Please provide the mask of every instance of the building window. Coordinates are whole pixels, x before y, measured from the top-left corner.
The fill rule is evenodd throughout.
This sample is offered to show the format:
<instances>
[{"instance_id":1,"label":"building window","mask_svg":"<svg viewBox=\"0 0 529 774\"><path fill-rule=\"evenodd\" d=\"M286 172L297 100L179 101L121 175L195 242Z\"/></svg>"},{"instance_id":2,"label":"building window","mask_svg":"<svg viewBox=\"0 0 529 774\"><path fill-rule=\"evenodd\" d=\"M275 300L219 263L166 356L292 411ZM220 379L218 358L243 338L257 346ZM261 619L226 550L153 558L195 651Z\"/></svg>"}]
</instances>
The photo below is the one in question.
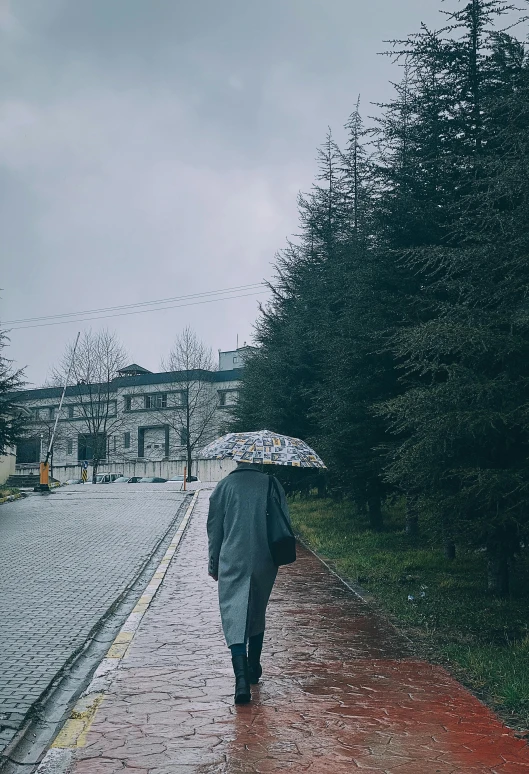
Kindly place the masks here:
<instances>
[{"instance_id":1,"label":"building window","mask_svg":"<svg viewBox=\"0 0 529 774\"><path fill-rule=\"evenodd\" d=\"M73 454L73 440L69 439L68 441L67 439L67 454L69 455Z\"/></svg>"},{"instance_id":2,"label":"building window","mask_svg":"<svg viewBox=\"0 0 529 774\"><path fill-rule=\"evenodd\" d=\"M32 408L31 410L32 418L33 420L37 420L38 421L40 417L39 410L39 408Z\"/></svg>"},{"instance_id":3,"label":"building window","mask_svg":"<svg viewBox=\"0 0 529 774\"><path fill-rule=\"evenodd\" d=\"M117 436L113 436L113 452L116 453L117 451Z\"/></svg>"},{"instance_id":4,"label":"building window","mask_svg":"<svg viewBox=\"0 0 529 774\"><path fill-rule=\"evenodd\" d=\"M68 418L70 419L74 418L74 407L72 406L68 406Z\"/></svg>"},{"instance_id":5,"label":"building window","mask_svg":"<svg viewBox=\"0 0 529 774\"><path fill-rule=\"evenodd\" d=\"M16 448L16 463L19 464L36 463L40 461L41 457L41 441L40 437L34 437L32 438L25 438L19 441Z\"/></svg>"},{"instance_id":6,"label":"building window","mask_svg":"<svg viewBox=\"0 0 529 774\"><path fill-rule=\"evenodd\" d=\"M152 409L167 408L167 394L163 393L157 393L153 394L144 396L146 409Z\"/></svg>"},{"instance_id":7,"label":"building window","mask_svg":"<svg viewBox=\"0 0 529 774\"><path fill-rule=\"evenodd\" d=\"M129 449L131 445L131 433L129 432L125 432L124 435L124 448Z\"/></svg>"},{"instance_id":8,"label":"building window","mask_svg":"<svg viewBox=\"0 0 529 774\"><path fill-rule=\"evenodd\" d=\"M183 446L187 445L188 434L186 428L182 428L180 431L180 444Z\"/></svg>"},{"instance_id":9,"label":"building window","mask_svg":"<svg viewBox=\"0 0 529 774\"><path fill-rule=\"evenodd\" d=\"M221 407L234 406L237 402L239 394L237 390L224 390L218 392L219 398L219 406Z\"/></svg>"},{"instance_id":10,"label":"building window","mask_svg":"<svg viewBox=\"0 0 529 774\"><path fill-rule=\"evenodd\" d=\"M93 435L79 435L78 440L78 461L91 460L95 458L99 460L106 459L106 433L100 433Z\"/></svg>"},{"instance_id":11,"label":"building window","mask_svg":"<svg viewBox=\"0 0 529 774\"><path fill-rule=\"evenodd\" d=\"M174 404L177 406L182 406L182 407L186 405L186 394L185 390L180 392L176 392L174 395Z\"/></svg>"},{"instance_id":12,"label":"building window","mask_svg":"<svg viewBox=\"0 0 529 774\"><path fill-rule=\"evenodd\" d=\"M49 420L54 419L55 413L55 408L53 407L49 407Z\"/></svg>"},{"instance_id":13,"label":"building window","mask_svg":"<svg viewBox=\"0 0 529 774\"><path fill-rule=\"evenodd\" d=\"M130 411L131 410L132 400L131 396L126 396L124 399L124 407L126 411Z\"/></svg>"}]
</instances>

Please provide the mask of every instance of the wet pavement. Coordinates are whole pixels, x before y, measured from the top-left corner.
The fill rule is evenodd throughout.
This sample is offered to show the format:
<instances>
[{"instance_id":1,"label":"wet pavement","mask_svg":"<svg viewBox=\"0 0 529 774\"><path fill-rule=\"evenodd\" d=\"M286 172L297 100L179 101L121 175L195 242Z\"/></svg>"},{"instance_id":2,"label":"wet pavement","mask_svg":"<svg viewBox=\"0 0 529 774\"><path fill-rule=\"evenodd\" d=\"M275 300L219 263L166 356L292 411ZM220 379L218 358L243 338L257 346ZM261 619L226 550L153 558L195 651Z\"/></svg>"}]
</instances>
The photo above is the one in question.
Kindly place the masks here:
<instances>
[{"instance_id":1,"label":"wet pavement","mask_svg":"<svg viewBox=\"0 0 529 774\"><path fill-rule=\"evenodd\" d=\"M529 747L441 668L414 659L407 642L327 570L315 557L302 549L297 564L281 569L270 605L261 684L253 690L253 704L235 707L232 702L233 683L229 655L223 640L217 606L216 585L208 579L205 528L208 494L202 491L190 526L157 594L145 616L85 739L76 751L72 774L116 774L127 770L137 774L258 774L284 770L314 774L486 774L511 774L529 772Z\"/></svg>"},{"instance_id":2,"label":"wet pavement","mask_svg":"<svg viewBox=\"0 0 529 774\"><path fill-rule=\"evenodd\" d=\"M47 496L36 495L0 506L0 754L13 739L28 713L34 710L43 694L62 669L83 646L90 634L122 594L129 588L167 530L174 525L185 498L183 494L171 487L161 490L154 485L137 488L111 485L62 488Z\"/></svg>"}]
</instances>

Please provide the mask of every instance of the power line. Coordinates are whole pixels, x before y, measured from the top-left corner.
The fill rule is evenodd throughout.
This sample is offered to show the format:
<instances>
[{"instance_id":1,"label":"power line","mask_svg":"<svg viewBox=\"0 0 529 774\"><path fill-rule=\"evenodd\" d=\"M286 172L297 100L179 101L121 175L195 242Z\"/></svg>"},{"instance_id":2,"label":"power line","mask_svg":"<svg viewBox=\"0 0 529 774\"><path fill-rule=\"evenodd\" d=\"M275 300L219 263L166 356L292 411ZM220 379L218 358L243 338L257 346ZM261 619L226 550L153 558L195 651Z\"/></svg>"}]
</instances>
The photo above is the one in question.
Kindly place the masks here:
<instances>
[{"instance_id":1,"label":"power line","mask_svg":"<svg viewBox=\"0 0 529 774\"><path fill-rule=\"evenodd\" d=\"M21 323L30 323L51 320L55 320L61 318L76 318L82 315L95 315L101 313L131 309L138 307L176 302L185 300L205 297L213 295L243 291L264 287L266 283L260 282L246 285L209 291L193 294L150 301L139 302L117 306L74 312L57 314L39 317L25 318L3 321L3 325L17 325Z\"/></svg>"},{"instance_id":2,"label":"power line","mask_svg":"<svg viewBox=\"0 0 529 774\"><path fill-rule=\"evenodd\" d=\"M190 306L207 304L226 300L230 300L259 295L264 290L264 286L260 291L256 291L249 293L209 299L201 301L194 301L187 303L160 307L152 309L143 309L132 311L106 315L101 315L92 317L77 319L58 320L53 322L44 322L27 325L9 327L9 331L32 328L36 328L52 326L64 324L72 322L81 322L125 316L153 312Z\"/></svg>"}]
</instances>

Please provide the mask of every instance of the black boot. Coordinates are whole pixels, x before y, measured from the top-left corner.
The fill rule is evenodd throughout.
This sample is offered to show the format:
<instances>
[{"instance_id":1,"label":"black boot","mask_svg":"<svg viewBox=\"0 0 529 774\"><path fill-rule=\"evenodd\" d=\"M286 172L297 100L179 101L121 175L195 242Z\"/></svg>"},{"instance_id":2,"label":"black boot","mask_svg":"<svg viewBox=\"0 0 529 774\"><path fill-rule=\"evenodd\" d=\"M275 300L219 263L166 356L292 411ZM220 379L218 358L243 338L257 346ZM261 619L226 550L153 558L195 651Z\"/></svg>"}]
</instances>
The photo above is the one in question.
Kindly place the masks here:
<instances>
[{"instance_id":1,"label":"black boot","mask_svg":"<svg viewBox=\"0 0 529 774\"><path fill-rule=\"evenodd\" d=\"M251 697L249 677L248 666L248 660L246 655L232 655L232 663L235 676L235 689L234 700L235 704L244 704L251 701Z\"/></svg>"},{"instance_id":2,"label":"black boot","mask_svg":"<svg viewBox=\"0 0 529 774\"><path fill-rule=\"evenodd\" d=\"M260 661L262 651L264 634L260 634L249 638L248 655L249 679L251 684L257 684L262 674L262 669Z\"/></svg>"}]
</instances>

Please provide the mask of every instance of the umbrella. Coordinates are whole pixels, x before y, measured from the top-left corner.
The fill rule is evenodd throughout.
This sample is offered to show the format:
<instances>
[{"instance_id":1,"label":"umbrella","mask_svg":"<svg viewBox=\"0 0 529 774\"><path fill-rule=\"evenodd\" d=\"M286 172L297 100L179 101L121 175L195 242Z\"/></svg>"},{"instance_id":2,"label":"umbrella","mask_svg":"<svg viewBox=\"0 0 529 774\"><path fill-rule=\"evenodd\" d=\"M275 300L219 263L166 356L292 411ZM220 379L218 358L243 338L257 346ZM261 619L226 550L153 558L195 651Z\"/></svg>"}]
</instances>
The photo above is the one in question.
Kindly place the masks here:
<instances>
[{"instance_id":1,"label":"umbrella","mask_svg":"<svg viewBox=\"0 0 529 774\"><path fill-rule=\"evenodd\" d=\"M270 464L309 468L325 468L326 466L316 452L302 440L265 430L254 432L230 433L209 444L201 451L200 456L204 459L218 459L231 458L236 461L257 464Z\"/></svg>"}]
</instances>

